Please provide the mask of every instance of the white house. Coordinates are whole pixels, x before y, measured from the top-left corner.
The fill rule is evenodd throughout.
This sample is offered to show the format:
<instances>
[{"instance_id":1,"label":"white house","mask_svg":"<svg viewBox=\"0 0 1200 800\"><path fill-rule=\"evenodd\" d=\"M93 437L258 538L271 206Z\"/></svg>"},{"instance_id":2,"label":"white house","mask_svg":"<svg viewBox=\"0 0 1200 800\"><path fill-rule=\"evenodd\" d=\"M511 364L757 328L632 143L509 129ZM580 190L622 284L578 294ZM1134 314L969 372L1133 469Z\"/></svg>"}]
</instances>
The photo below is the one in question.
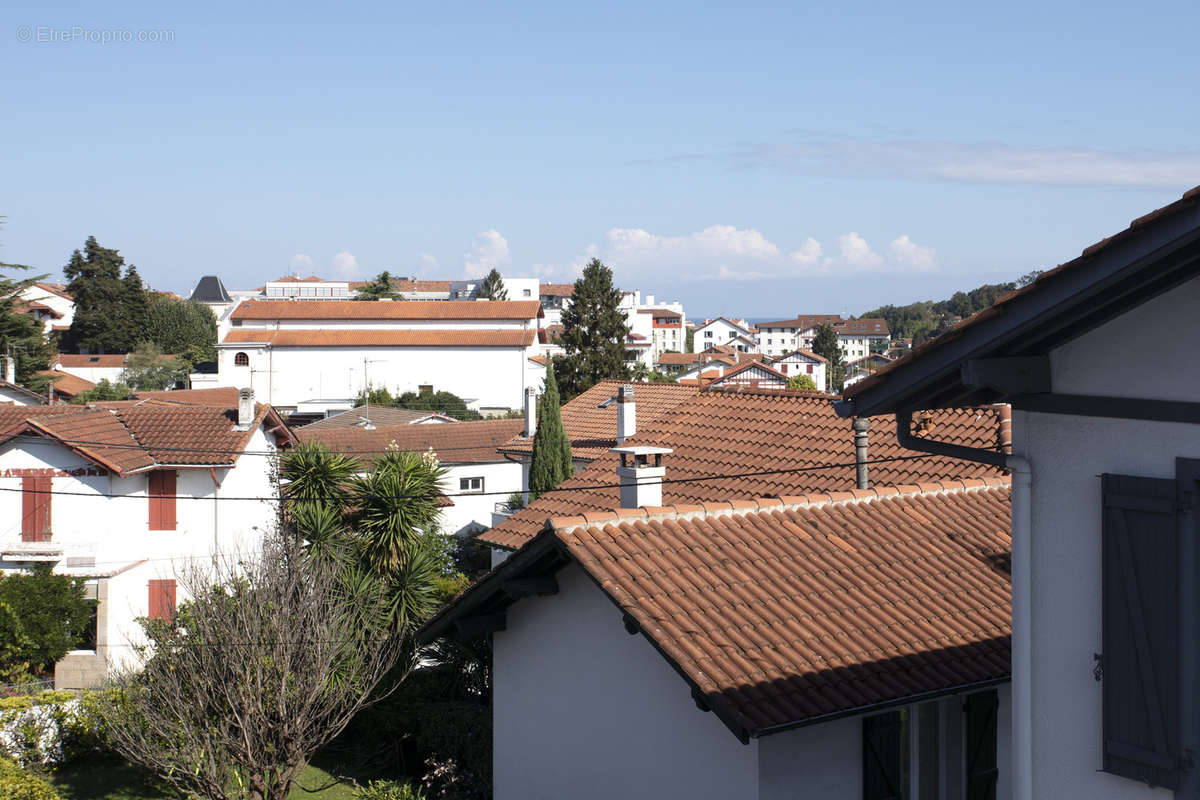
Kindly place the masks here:
<instances>
[{"instance_id":1,"label":"white house","mask_svg":"<svg viewBox=\"0 0 1200 800\"><path fill-rule=\"evenodd\" d=\"M869 355L872 351L885 350L890 340L890 331L886 321L881 318L844 319L839 315L800 315L796 319L765 322L758 325L757 339L760 351L772 357L782 356L795 349L811 350L818 328L825 325L831 326L837 335L843 358L849 360Z\"/></svg>"},{"instance_id":2,"label":"white house","mask_svg":"<svg viewBox=\"0 0 1200 800\"><path fill-rule=\"evenodd\" d=\"M328 427L319 423L297 429L296 434L300 441L319 441L336 452L358 457L362 462L369 463L390 449L423 453L432 451L447 472L441 488L451 503L441 510L440 528L443 533L466 537L491 527L495 507L522 490L522 464L501 454L497 448L521 434L525 423L520 418L437 424L414 423L365 427L351 426Z\"/></svg>"},{"instance_id":3,"label":"white house","mask_svg":"<svg viewBox=\"0 0 1200 800\"><path fill-rule=\"evenodd\" d=\"M1200 797L1200 695L1197 691L1200 591L1197 504L1200 490L1200 352L1188 335L1200 304L1200 186L1176 202L1135 220L1128 228L1085 249L1079 258L1061 265L853 387L838 412L852 417L965 402L1011 402L1013 454L1001 462L978 450L923 440L918 448L955 457L1003 464L1012 471L1014 797L1020 799L1065 797L1146 800ZM1137 365L1128 380L1114 380L1113 364Z\"/></svg>"},{"instance_id":4,"label":"white house","mask_svg":"<svg viewBox=\"0 0 1200 800\"><path fill-rule=\"evenodd\" d=\"M1009 579L1002 566L1007 558L1008 484L1003 478L819 495L662 508L662 458L671 458L669 448L621 447L622 508L615 512L551 518L537 535L421 629L418 640L490 635L493 653L494 797L498 800L537 798L760 798L953 798L1010 798L1008 699Z\"/></svg>"},{"instance_id":5,"label":"white house","mask_svg":"<svg viewBox=\"0 0 1200 800\"><path fill-rule=\"evenodd\" d=\"M22 289L18 296L23 303L21 310L32 315L42 322L45 333L64 332L69 328L73 320L75 304L73 298L62 285L42 282L38 282Z\"/></svg>"},{"instance_id":6,"label":"white house","mask_svg":"<svg viewBox=\"0 0 1200 800\"><path fill-rule=\"evenodd\" d=\"M715 345L731 345L742 352L757 352L756 330L743 322L722 317L718 317L706 321L695 328L694 339L694 350L699 351Z\"/></svg>"},{"instance_id":7,"label":"white house","mask_svg":"<svg viewBox=\"0 0 1200 800\"><path fill-rule=\"evenodd\" d=\"M125 369L127 354L72 354L60 353L55 355L51 362L51 369L77 377L95 384L107 379L110 383L117 383Z\"/></svg>"},{"instance_id":8,"label":"white house","mask_svg":"<svg viewBox=\"0 0 1200 800\"><path fill-rule=\"evenodd\" d=\"M833 326L838 338L839 345L844 359L849 360L866 357L872 353L886 351L890 342L890 331L886 320L878 317L845 320ZM811 339L807 339L808 345L811 349Z\"/></svg>"},{"instance_id":9,"label":"white house","mask_svg":"<svg viewBox=\"0 0 1200 800\"><path fill-rule=\"evenodd\" d=\"M826 370L828 361L823 357L805 350L797 349L786 355L775 359L771 362L771 366L789 378L801 375L806 375L813 380L817 391L825 391L827 386Z\"/></svg>"},{"instance_id":10,"label":"white house","mask_svg":"<svg viewBox=\"0 0 1200 800\"><path fill-rule=\"evenodd\" d=\"M471 408L487 413L521 408L525 388L533 384L542 368L528 359L541 353L538 333L541 310L538 300L527 301L421 301L245 300L229 314L230 328L218 345L218 366L221 385L248 387L280 409L304 413L348 410L367 387L384 387L395 394L427 388L452 392L466 400Z\"/></svg>"},{"instance_id":11,"label":"white house","mask_svg":"<svg viewBox=\"0 0 1200 800\"><path fill-rule=\"evenodd\" d=\"M540 300L540 283L538 278L527 278L501 277L501 283L509 301L530 300ZM477 278L450 282L449 300L475 300L483 278Z\"/></svg>"},{"instance_id":12,"label":"white house","mask_svg":"<svg viewBox=\"0 0 1200 800\"><path fill-rule=\"evenodd\" d=\"M288 428L269 406L254 403L248 393L233 406L171 402L155 399L106 405L1 407L0 416L0 513L11 521L0 534L0 571L22 570L39 563L53 563L57 572L87 578L87 590L96 603L95 636L83 649L71 652L56 666L56 688L69 689L98 684L111 666L129 662L133 647L144 641L136 618L166 615L180 599L175 580L178 569L222 553L252 552L275 523L277 511L272 473L275 452L293 440Z\"/></svg>"}]
</instances>

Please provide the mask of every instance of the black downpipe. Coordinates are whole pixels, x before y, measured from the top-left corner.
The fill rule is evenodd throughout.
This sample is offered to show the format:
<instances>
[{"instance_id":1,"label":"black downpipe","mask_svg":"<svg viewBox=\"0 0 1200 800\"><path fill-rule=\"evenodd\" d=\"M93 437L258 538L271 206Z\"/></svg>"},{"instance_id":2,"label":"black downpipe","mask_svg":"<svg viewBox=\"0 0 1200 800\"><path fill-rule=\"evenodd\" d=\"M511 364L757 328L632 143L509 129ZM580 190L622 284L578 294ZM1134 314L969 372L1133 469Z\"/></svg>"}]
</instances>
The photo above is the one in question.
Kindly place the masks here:
<instances>
[{"instance_id":1,"label":"black downpipe","mask_svg":"<svg viewBox=\"0 0 1200 800\"><path fill-rule=\"evenodd\" d=\"M911 432L912 410L896 412L897 425L896 429L898 442L902 447L919 452L984 463L1001 468L1006 468L1006 453L948 443L913 436Z\"/></svg>"}]
</instances>

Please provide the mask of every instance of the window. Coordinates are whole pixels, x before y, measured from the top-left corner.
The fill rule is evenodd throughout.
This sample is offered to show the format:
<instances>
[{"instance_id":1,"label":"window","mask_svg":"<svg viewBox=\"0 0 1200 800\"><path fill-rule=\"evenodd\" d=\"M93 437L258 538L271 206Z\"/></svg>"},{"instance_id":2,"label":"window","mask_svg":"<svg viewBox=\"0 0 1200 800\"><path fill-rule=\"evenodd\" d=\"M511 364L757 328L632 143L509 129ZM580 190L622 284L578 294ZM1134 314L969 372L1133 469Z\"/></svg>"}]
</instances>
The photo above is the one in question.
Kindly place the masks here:
<instances>
[{"instance_id":1,"label":"window","mask_svg":"<svg viewBox=\"0 0 1200 800\"><path fill-rule=\"evenodd\" d=\"M709 330L705 330L704 338L710 339L713 338L713 331Z\"/></svg>"},{"instance_id":2,"label":"window","mask_svg":"<svg viewBox=\"0 0 1200 800\"><path fill-rule=\"evenodd\" d=\"M45 542L51 540L51 477L27 477L22 477L22 519L21 530L22 542Z\"/></svg>"},{"instance_id":3,"label":"window","mask_svg":"<svg viewBox=\"0 0 1200 800\"><path fill-rule=\"evenodd\" d=\"M234 365L240 367L245 367L249 366L249 357L247 353L243 352L238 352L234 358Z\"/></svg>"},{"instance_id":4,"label":"window","mask_svg":"<svg viewBox=\"0 0 1200 800\"><path fill-rule=\"evenodd\" d=\"M177 472L173 470L156 470L148 473L149 519L149 530L175 530L177 525L176 512Z\"/></svg>"},{"instance_id":5,"label":"window","mask_svg":"<svg viewBox=\"0 0 1200 800\"><path fill-rule=\"evenodd\" d=\"M528 297L532 296L531 295L531 290L529 289L524 289L523 292L523 296Z\"/></svg>"},{"instance_id":6,"label":"window","mask_svg":"<svg viewBox=\"0 0 1200 800\"><path fill-rule=\"evenodd\" d=\"M164 579L160 580L150 580L148 590L148 615L151 619L168 620L173 614L176 604L176 583L174 579Z\"/></svg>"},{"instance_id":7,"label":"window","mask_svg":"<svg viewBox=\"0 0 1200 800\"><path fill-rule=\"evenodd\" d=\"M813 365L808 363L807 367L807 371L808 375L813 373Z\"/></svg>"},{"instance_id":8,"label":"window","mask_svg":"<svg viewBox=\"0 0 1200 800\"><path fill-rule=\"evenodd\" d=\"M460 478L459 487L460 492L478 493L482 493L484 489L484 477L469 477L467 478Z\"/></svg>"}]
</instances>

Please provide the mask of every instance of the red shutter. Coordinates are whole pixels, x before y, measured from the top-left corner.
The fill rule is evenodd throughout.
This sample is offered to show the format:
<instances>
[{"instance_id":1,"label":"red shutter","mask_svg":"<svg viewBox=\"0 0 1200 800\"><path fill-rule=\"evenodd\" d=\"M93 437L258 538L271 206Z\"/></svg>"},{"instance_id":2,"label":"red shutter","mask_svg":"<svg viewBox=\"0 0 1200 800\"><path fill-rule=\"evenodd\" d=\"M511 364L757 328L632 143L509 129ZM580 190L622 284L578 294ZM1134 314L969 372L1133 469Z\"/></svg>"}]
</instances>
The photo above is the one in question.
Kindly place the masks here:
<instances>
[{"instance_id":1,"label":"red shutter","mask_svg":"<svg viewBox=\"0 0 1200 800\"><path fill-rule=\"evenodd\" d=\"M22 477L22 520L21 527L22 541L36 541L37 531L36 517L37 513L37 498L35 486L37 479L32 477Z\"/></svg>"},{"instance_id":2,"label":"red shutter","mask_svg":"<svg viewBox=\"0 0 1200 800\"><path fill-rule=\"evenodd\" d=\"M175 530L177 525L176 510L177 472L173 470L157 470L149 473L148 487L149 503L149 530Z\"/></svg>"},{"instance_id":3,"label":"red shutter","mask_svg":"<svg viewBox=\"0 0 1200 800\"><path fill-rule=\"evenodd\" d=\"M166 620L170 618L175 608L176 596L176 583L174 579L149 580L149 618Z\"/></svg>"},{"instance_id":4,"label":"red shutter","mask_svg":"<svg viewBox=\"0 0 1200 800\"><path fill-rule=\"evenodd\" d=\"M22 541L35 542L49 541L51 537L51 477L30 477L22 477Z\"/></svg>"}]
</instances>

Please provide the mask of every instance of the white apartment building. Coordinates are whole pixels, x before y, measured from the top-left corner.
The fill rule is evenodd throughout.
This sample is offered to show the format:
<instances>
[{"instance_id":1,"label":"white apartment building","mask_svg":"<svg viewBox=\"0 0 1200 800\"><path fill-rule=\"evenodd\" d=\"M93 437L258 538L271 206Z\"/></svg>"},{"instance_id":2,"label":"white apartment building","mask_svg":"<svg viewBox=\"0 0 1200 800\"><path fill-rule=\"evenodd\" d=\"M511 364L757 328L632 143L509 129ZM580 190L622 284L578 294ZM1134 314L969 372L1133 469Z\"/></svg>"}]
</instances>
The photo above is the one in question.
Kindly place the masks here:
<instances>
[{"instance_id":1,"label":"white apartment building","mask_svg":"<svg viewBox=\"0 0 1200 800\"><path fill-rule=\"evenodd\" d=\"M721 345L730 345L740 352L758 352L758 347L755 329L742 321L719 317L705 321L696 327L694 337L694 350L699 352L711 347Z\"/></svg>"},{"instance_id":2,"label":"white apartment building","mask_svg":"<svg viewBox=\"0 0 1200 800\"><path fill-rule=\"evenodd\" d=\"M502 285L509 301L530 300L537 300L540 296L540 281L536 278L522 278L502 277ZM449 300L475 300L483 278L449 282Z\"/></svg>"},{"instance_id":3,"label":"white apartment building","mask_svg":"<svg viewBox=\"0 0 1200 800\"><path fill-rule=\"evenodd\" d=\"M631 333L650 343L648 348L635 348L640 360L649 368L653 369L659 358L664 352L683 352L686 348L686 317L682 304L678 302L656 303L654 295L647 295L643 298L640 291L624 292L619 309L625 314Z\"/></svg>"},{"instance_id":4,"label":"white apartment building","mask_svg":"<svg viewBox=\"0 0 1200 800\"><path fill-rule=\"evenodd\" d=\"M773 357L780 357L796 349L811 350L818 328L825 325L831 326L837 335L844 361L869 355L873 347L877 350L886 348L890 340L890 331L885 320L878 318L844 319L838 315L801 315L794 319L766 322L758 325L757 341L761 352Z\"/></svg>"},{"instance_id":5,"label":"white apartment building","mask_svg":"<svg viewBox=\"0 0 1200 800\"><path fill-rule=\"evenodd\" d=\"M525 388L535 384L543 368L529 358L543 353L538 334L542 316L539 301L417 301L245 300L229 314L229 328L218 345L219 384L254 389L256 395L285 412L324 413L351 409L365 388L385 388L394 394L429 388L462 396L471 408L485 413L520 408Z\"/></svg>"},{"instance_id":6,"label":"white apartment building","mask_svg":"<svg viewBox=\"0 0 1200 800\"><path fill-rule=\"evenodd\" d=\"M56 688L75 689L101 684L110 667L130 662L133 647L144 641L137 617L165 616L184 598L175 578L179 570L215 554L254 552L275 523L274 453L293 440L290 430L270 406L256 404L248 393L237 399L233 409L217 401L230 393L188 393L196 402L181 403L150 399L135 403L14 407L0 408L0 488L0 514L10 521L0 533L0 571L15 572L50 562L57 572L86 579L88 596L96 602L95 635L80 649L70 653L56 666ZM225 502L224 497L264 499Z\"/></svg>"}]
</instances>

